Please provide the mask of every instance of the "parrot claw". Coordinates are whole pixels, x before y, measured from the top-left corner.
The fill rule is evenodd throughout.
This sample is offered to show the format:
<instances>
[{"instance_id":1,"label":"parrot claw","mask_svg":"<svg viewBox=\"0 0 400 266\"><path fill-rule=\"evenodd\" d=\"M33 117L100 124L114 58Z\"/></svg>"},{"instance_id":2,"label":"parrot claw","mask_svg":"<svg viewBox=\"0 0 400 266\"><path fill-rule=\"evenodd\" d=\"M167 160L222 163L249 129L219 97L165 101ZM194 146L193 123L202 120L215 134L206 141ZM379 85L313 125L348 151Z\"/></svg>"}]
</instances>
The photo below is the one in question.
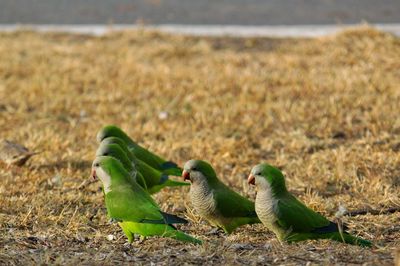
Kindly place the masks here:
<instances>
[{"instance_id":1,"label":"parrot claw","mask_svg":"<svg viewBox=\"0 0 400 266\"><path fill-rule=\"evenodd\" d=\"M132 245L132 244L133 243L127 242L123 244L123 247L126 249L130 249Z\"/></svg>"},{"instance_id":2,"label":"parrot claw","mask_svg":"<svg viewBox=\"0 0 400 266\"><path fill-rule=\"evenodd\" d=\"M206 235L219 235L224 231L220 228L213 228L213 229L206 233Z\"/></svg>"},{"instance_id":3,"label":"parrot claw","mask_svg":"<svg viewBox=\"0 0 400 266\"><path fill-rule=\"evenodd\" d=\"M285 244L285 242L283 242L278 239L274 239L270 241L266 244L267 249L275 249L275 250L280 248L284 246Z\"/></svg>"},{"instance_id":4,"label":"parrot claw","mask_svg":"<svg viewBox=\"0 0 400 266\"><path fill-rule=\"evenodd\" d=\"M110 223L108 224L111 224L119 222L117 219L111 218L110 218L108 222Z\"/></svg>"}]
</instances>

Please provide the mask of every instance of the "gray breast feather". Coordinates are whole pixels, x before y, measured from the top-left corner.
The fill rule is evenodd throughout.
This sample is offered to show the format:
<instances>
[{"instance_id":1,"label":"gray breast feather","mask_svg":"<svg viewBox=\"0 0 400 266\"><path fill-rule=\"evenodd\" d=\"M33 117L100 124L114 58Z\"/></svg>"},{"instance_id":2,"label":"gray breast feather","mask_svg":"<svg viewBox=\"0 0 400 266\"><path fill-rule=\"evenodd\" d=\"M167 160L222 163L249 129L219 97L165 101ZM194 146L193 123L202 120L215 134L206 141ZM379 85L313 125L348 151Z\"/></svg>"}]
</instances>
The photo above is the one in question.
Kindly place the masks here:
<instances>
[{"instance_id":1,"label":"gray breast feather","mask_svg":"<svg viewBox=\"0 0 400 266\"><path fill-rule=\"evenodd\" d=\"M265 193L259 192L257 195L256 201L255 203L255 207L257 214L261 221L265 224L271 224L275 222L277 218L276 215L276 200L269 194L271 193Z\"/></svg>"},{"instance_id":2,"label":"gray breast feather","mask_svg":"<svg viewBox=\"0 0 400 266\"><path fill-rule=\"evenodd\" d=\"M207 216L211 215L215 212L216 206L213 195L213 191L202 186L191 186L190 197L193 205L195 209L199 214L203 216Z\"/></svg>"}]
</instances>

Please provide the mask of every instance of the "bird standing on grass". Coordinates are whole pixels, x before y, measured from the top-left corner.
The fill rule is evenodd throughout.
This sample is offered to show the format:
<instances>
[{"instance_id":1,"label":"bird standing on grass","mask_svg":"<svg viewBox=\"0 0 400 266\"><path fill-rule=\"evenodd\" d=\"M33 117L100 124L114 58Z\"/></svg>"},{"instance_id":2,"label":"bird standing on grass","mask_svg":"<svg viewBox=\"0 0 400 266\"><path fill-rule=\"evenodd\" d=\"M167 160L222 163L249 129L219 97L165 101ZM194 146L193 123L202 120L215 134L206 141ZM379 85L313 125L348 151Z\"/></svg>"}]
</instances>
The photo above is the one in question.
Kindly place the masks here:
<instances>
[{"instance_id":1,"label":"bird standing on grass","mask_svg":"<svg viewBox=\"0 0 400 266\"><path fill-rule=\"evenodd\" d=\"M168 175L161 172L155 169L144 162L136 158L132 152L128 149L122 140L116 137L110 137L103 140L100 145L96 153L96 156L111 156L121 161L121 162L129 173L133 167L135 169L134 173L137 177L137 182L151 194L155 193L166 187L170 187L185 186L189 185L188 183L171 180Z\"/></svg>"},{"instance_id":2,"label":"bird standing on grass","mask_svg":"<svg viewBox=\"0 0 400 266\"><path fill-rule=\"evenodd\" d=\"M258 216L264 225L269 229L274 232L281 242L295 242L310 239L330 239L351 244L367 247L373 246L371 242L351 235L335 223L331 222L323 216L307 207L295 197L286 190L284 177L280 170L267 164L259 164L252 169L248 179L249 184L257 185L257 194L255 204L255 208Z\"/></svg>"},{"instance_id":3,"label":"bird standing on grass","mask_svg":"<svg viewBox=\"0 0 400 266\"><path fill-rule=\"evenodd\" d=\"M190 191L190 197L193 207L200 216L208 221L213 225L222 228L226 233L230 234L233 230L242 225L246 224L261 223L256 214L254 203L233 191L225 185L218 179L214 170L208 163L200 160L191 160L185 163L182 177L186 180L190 180L191 184Z\"/></svg>"},{"instance_id":4,"label":"bird standing on grass","mask_svg":"<svg viewBox=\"0 0 400 266\"><path fill-rule=\"evenodd\" d=\"M172 224L187 223L187 221L177 216L162 212L156 203L146 191L135 182L132 184L130 175L124 168L120 161L108 156L100 156L95 159L92 166L92 178L98 178L102 181L105 198L105 202L108 214L111 219L118 221L120 226L127 237L129 242L133 242L134 234L138 234L143 237L152 236L160 236L173 238L182 241L198 244L203 242L176 229Z\"/></svg>"},{"instance_id":5,"label":"bird standing on grass","mask_svg":"<svg viewBox=\"0 0 400 266\"><path fill-rule=\"evenodd\" d=\"M140 185L143 189L147 190L147 185L145 180L141 173L137 171L137 170L127 156L125 152L121 149L119 145L115 144L105 144L101 143L96 152L96 157L103 156L109 156L119 160L124 167L126 171L130 174L131 178Z\"/></svg>"},{"instance_id":6,"label":"bird standing on grass","mask_svg":"<svg viewBox=\"0 0 400 266\"><path fill-rule=\"evenodd\" d=\"M180 176L182 172L182 168L178 167L176 163L166 160L153 153L142 147L133 141L126 133L116 126L112 125L108 125L103 128L98 132L97 137L97 141L100 142L108 137L117 137L123 140L128 147L131 152L140 160L146 163L150 166L156 169L165 174L171 175Z\"/></svg>"}]
</instances>

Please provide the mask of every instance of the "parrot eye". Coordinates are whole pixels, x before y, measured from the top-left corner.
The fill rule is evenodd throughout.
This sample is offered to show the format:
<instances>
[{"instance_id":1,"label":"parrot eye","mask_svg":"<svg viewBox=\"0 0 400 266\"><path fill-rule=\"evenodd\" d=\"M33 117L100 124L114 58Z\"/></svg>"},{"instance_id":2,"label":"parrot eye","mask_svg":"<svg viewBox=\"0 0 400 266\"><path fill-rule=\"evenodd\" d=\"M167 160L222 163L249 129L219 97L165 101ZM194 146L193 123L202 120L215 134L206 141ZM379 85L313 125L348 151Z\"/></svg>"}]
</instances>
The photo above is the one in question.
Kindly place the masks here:
<instances>
[{"instance_id":1,"label":"parrot eye","mask_svg":"<svg viewBox=\"0 0 400 266\"><path fill-rule=\"evenodd\" d=\"M110 154L107 152L103 154L105 155L103 156L108 156Z\"/></svg>"},{"instance_id":2,"label":"parrot eye","mask_svg":"<svg viewBox=\"0 0 400 266\"><path fill-rule=\"evenodd\" d=\"M195 167L192 168L193 171L197 171L197 168Z\"/></svg>"},{"instance_id":3,"label":"parrot eye","mask_svg":"<svg viewBox=\"0 0 400 266\"><path fill-rule=\"evenodd\" d=\"M99 167L101 165L99 163L95 163L94 165L95 167Z\"/></svg>"}]
</instances>

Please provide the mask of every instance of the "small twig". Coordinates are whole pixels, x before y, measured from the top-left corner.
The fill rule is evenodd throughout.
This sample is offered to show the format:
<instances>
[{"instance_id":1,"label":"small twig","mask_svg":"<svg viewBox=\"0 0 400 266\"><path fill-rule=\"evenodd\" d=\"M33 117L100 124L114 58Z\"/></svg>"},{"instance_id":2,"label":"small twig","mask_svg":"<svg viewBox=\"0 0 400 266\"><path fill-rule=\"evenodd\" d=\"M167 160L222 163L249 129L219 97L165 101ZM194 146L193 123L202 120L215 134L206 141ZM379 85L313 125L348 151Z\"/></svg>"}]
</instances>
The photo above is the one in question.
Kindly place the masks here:
<instances>
[{"instance_id":1,"label":"small twig","mask_svg":"<svg viewBox=\"0 0 400 266\"><path fill-rule=\"evenodd\" d=\"M368 214L375 215L389 214L394 213L400 211L400 207L391 207L391 208L379 210L373 209L367 209L351 211L345 213L344 215L349 216L353 216L364 215Z\"/></svg>"},{"instance_id":2,"label":"small twig","mask_svg":"<svg viewBox=\"0 0 400 266\"><path fill-rule=\"evenodd\" d=\"M71 204L71 203L70 201L66 207L65 205L58 217L56 221L54 222L57 223L62 219L64 212Z\"/></svg>"},{"instance_id":3,"label":"small twig","mask_svg":"<svg viewBox=\"0 0 400 266\"><path fill-rule=\"evenodd\" d=\"M76 214L79 208L77 205L75 208L75 210L66 227L68 228L71 223L75 217Z\"/></svg>"},{"instance_id":4,"label":"small twig","mask_svg":"<svg viewBox=\"0 0 400 266\"><path fill-rule=\"evenodd\" d=\"M21 223L21 224L25 225L27 220L28 220L29 217L33 209L33 207L31 207L26 215L23 219Z\"/></svg>"},{"instance_id":5,"label":"small twig","mask_svg":"<svg viewBox=\"0 0 400 266\"><path fill-rule=\"evenodd\" d=\"M82 190L84 189L89 185L97 181L89 179L85 179L77 188L78 190Z\"/></svg>"}]
</instances>

